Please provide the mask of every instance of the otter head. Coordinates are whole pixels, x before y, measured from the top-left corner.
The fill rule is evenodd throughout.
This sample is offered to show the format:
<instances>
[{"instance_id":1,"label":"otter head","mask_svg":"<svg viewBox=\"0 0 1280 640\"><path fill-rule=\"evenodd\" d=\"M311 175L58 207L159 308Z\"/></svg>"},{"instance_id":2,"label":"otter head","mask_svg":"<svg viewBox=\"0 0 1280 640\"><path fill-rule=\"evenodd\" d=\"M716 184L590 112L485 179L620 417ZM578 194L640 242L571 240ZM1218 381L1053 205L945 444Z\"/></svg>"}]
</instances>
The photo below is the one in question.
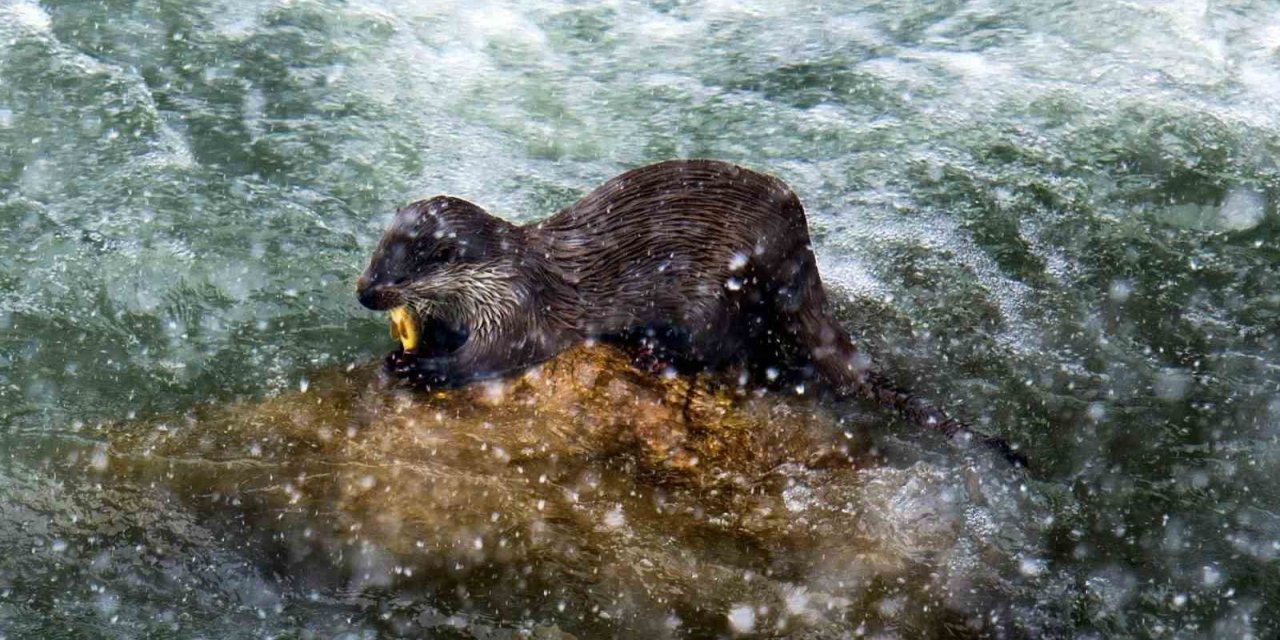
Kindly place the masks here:
<instances>
[{"instance_id":1,"label":"otter head","mask_svg":"<svg viewBox=\"0 0 1280 640\"><path fill-rule=\"evenodd\" d=\"M474 333L489 330L519 302L512 285L520 242L518 228L461 199L439 196L400 208L379 241L368 266L357 282L357 294L362 305L375 310L393 310L393 336L401 339L407 351L414 351L420 334L428 349L438 352L454 351Z\"/></svg>"}]
</instances>

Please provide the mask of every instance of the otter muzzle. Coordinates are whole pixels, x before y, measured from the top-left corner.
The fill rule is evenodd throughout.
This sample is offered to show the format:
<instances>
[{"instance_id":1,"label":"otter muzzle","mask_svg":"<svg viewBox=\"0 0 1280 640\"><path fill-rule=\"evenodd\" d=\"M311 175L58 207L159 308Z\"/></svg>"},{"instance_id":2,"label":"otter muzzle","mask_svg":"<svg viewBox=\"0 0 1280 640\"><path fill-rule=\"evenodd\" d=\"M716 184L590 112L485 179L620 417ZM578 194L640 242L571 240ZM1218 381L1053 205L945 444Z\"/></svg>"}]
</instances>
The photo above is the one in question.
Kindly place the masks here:
<instances>
[{"instance_id":1,"label":"otter muzzle","mask_svg":"<svg viewBox=\"0 0 1280 640\"><path fill-rule=\"evenodd\" d=\"M401 343L405 352L413 352L419 344L419 333L416 320L411 312L404 306L394 307L389 312L391 337Z\"/></svg>"}]
</instances>

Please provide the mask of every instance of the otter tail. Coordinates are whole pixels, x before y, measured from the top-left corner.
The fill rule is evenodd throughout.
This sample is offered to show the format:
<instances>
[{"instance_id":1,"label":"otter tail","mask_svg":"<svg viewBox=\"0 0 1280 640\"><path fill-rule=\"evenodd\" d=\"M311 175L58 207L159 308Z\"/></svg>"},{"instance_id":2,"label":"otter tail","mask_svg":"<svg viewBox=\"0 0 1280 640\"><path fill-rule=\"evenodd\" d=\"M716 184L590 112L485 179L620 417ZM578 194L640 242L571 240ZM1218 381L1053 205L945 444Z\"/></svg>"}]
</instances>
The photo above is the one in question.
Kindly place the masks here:
<instances>
[{"instance_id":1,"label":"otter tail","mask_svg":"<svg viewBox=\"0 0 1280 640\"><path fill-rule=\"evenodd\" d=\"M812 273L812 281L800 291L805 303L795 306L793 315L801 341L809 348L812 362L840 396L853 396L891 408L913 423L925 428L937 430L954 439L968 439L993 449L1013 465L1027 467L1027 459L1004 439L979 432L908 391L899 388L882 375L858 364L859 357L849 337L831 313L815 269Z\"/></svg>"},{"instance_id":2,"label":"otter tail","mask_svg":"<svg viewBox=\"0 0 1280 640\"><path fill-rule=\"evenodd\" d=\"M1015 466L1027 467L1027 459L1002 438L985 434L974 430L966 424L949 416L940 409L908 391L897 388L893 383L880 374L872 371L865 371L855 374L853 387L843 386L839 389L848 394L894 409L905 418L918 425L938 430L951 439L968 438L992 449Z\"/></svg>"}]
</instances>

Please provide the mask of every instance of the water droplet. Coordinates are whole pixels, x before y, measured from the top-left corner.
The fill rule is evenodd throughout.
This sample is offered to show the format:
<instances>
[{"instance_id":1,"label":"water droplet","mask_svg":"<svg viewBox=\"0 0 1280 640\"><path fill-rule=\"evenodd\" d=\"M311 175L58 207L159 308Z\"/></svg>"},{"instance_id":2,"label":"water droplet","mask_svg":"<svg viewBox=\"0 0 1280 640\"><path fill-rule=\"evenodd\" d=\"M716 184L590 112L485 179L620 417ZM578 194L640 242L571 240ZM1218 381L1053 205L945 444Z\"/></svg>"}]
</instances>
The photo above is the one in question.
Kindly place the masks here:
<instances>
[{"instance_id":1,"label":"water droplet","mask_svg":"<svg viewBox=\"0 0 1280 640\"><path fill-rule=\"evenodd\" d=\"M613 529L617 529L621 527L625 524L625 517L620 506L616 506L615 508L605 514L604 519L604 523L607 528Z\"/></svg>"},{"instance_id":2,"label":"water droplet","mask_svg":"<svg viewBox=\"0 0 1280 640\"><path fill-rule=\"evenodd\" d=\"M1090 404L1086 412L1087 418L1094 422L1100 422L1106 417L1106 407L1101 403L1095 402Z\"/></svg>"},{"instance_id":3,"label":"water droplet","mask_svg":"<svg viewBox=\"0 0 1280 640\"><path fill-rule=\"evenodd\" d=\"M1220 218L1219 223L1221 227L1229 231L1243 231L1251 229L1259 224L1265 215L1267 200L1265 194L1252 188L1242 187L1229 189L1219 209Z\"/></svg>"},{"instance_id":4,"label":"water droplet","mask_svg":"<svg viewBox=\"0 0 1280 640\"><path fill-rule=\"evenodd\" d=\"M734 632L741 634L751 633L754 629L756 621L756 614L754 609L748 605L743 604L733 606L728 613L727 617L730 625Z\"/></svg>"},{"instance_id":5,"label":"water droplet","mask_svg":"<svg viewBox=\"0 0 1280 640\"><path fill-rule=\"evenodd\" d=\"M1025 577L1036 577L1042 575L1046 568L1044 561L1036 558L1024 557L1019 561L1019 570Z\"/></svg>"},{"instance_id":6,"label":"water droplet","mask_svg":"<svg viewBox=\"0 0 1280 640\"><path fill-rule=\"evenodd\" d=\"M106 449L103 447L98 447L94 452L90 460L90 465L92 469L99 472L107 470L109 459Z\"/></svg>"},{"instance_id":7,"label":"water droplet","mask_svg":"<svg viewBox=\"0 0 1280 640\"><path fill-rule=\"evenodd\" d=\"M1119 279L1112 282L1109 288L1109 297L1113 302L1122 303L1128 300L1132 293L1132 284L1127 280Z\"/></svg>"}]
</instances>

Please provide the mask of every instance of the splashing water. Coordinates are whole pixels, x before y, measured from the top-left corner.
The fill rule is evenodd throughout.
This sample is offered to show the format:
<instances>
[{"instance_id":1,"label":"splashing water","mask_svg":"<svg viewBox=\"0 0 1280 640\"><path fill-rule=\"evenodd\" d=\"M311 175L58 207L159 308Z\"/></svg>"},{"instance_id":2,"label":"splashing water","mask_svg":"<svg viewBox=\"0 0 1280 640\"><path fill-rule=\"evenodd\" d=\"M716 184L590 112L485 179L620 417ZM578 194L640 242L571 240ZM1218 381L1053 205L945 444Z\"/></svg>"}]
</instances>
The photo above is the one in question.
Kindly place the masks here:
<instances>
[{"instance_id":1,"label":"splashing water","mask_svg":"<svg viewBox=\"0 0 1280 640\"><path fill-rule=\"evenodd\" d=\"M1280 103L1280 9L1264 2L794 2L510 3L152 1L128 4L17 0L0 5L0 466L0 637L195 635L413 635L418 628L476 638L514 629L543 638L581 630L653 637L818 632L1145 636L1271 637L1279 632L1280 484L1280 260L1277 216ZM277 396L319 403L322 376L389 350L383 320L357 306L351 285L394 206L424 195L454 193L520 222L547 215L623 169L672 156L724 158L783 177L805 201L823 274L848 328L882 368L985 429L1017 442L1034 462L1031 475L1008 474L874 412L850 408L828 435L876 451L878 462L842 475L789 465L749 488L696 497L619 465L586 468L568 486L516 471L521 451L477 452L533 485L525 534L549 545L567 584L616 583L623 568L660 591L677 575L708 598L674 613L572 591L503 599L521 588L466 571L513 552L499 519L444 540L420 538L434 565L413 565L387 535L323 530L306 518L278 528L252 509L254 494L218 494L215 519L164 475L129 481L108 450L123 436L83 426L136 419L151 435L134 441L138 459L186 427L193 406ZM267 469L262 494L307 505L306 486L266 437L222 451L214 433L189 455L230 458L244 469ZM311 549L343 558L343 577L278 571L308 559L271 557L264 548ZM405 478L366 469L341 489L371 497ZM551 514L579 513L593 546L574 547ZM450 575L444 591L397 592L396 585ZM324 443L353 437L346 423L318 426ZM548 567L537 555L519 556L533 574Z\"/></svg>"}]
</instances>

